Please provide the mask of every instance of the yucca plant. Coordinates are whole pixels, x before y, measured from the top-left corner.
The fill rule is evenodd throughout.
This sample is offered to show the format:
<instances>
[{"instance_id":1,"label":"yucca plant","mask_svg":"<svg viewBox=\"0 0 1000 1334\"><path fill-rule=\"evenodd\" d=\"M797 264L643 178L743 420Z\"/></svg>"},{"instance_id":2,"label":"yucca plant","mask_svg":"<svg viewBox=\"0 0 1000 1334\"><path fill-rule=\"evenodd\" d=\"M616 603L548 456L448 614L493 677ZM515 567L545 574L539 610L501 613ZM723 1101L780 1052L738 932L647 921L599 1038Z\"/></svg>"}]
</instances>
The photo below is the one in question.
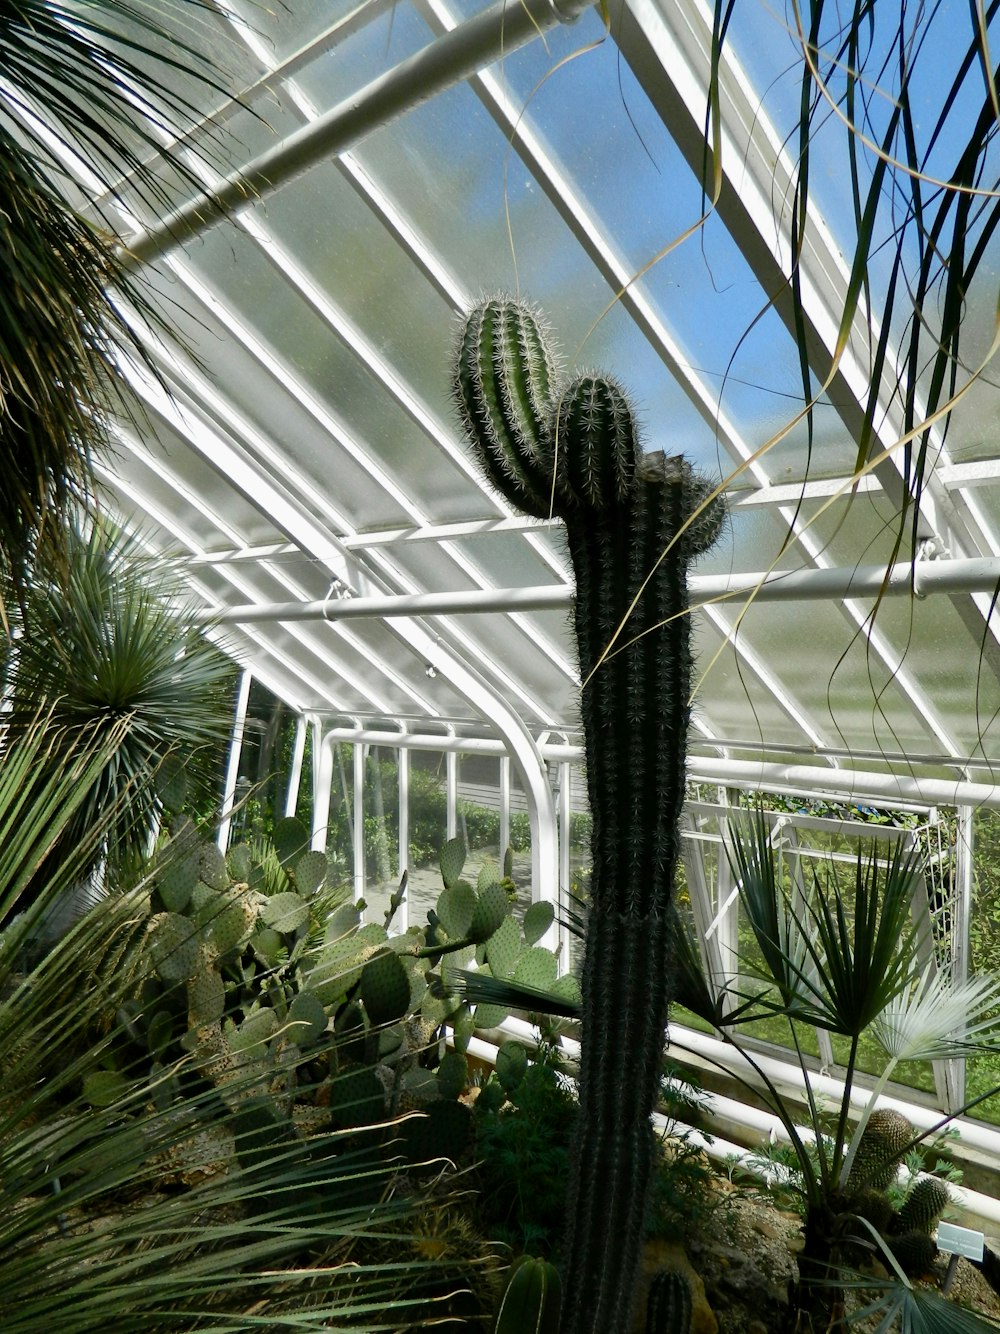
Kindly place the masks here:
<instances>
[{"instance_id":1,"label":"yucca plant","mask_svg":"<svg viewBox=\"0 0 1000 1334\"><path fill-rule=\"evenodd\" d=\"M32 564L30 593L12 622L18 633L8 663L8 725L14 736L29 728L39 711L48 711L53 724L45 764L59 768L62 744L71 747L80 728L116 735L117 743L83 796L57 850L75 847L105 812L113 812L105 846L94 857L104 863L107 879L140 864L165 810L189 797L211 810L216 802L220 756L231 726L230 687L235 667L192 623L177 576L169 564L149 558L136 541L107 521L77 514L51 534L52 540L39 550Z\"/></svg>"}]
</instances>

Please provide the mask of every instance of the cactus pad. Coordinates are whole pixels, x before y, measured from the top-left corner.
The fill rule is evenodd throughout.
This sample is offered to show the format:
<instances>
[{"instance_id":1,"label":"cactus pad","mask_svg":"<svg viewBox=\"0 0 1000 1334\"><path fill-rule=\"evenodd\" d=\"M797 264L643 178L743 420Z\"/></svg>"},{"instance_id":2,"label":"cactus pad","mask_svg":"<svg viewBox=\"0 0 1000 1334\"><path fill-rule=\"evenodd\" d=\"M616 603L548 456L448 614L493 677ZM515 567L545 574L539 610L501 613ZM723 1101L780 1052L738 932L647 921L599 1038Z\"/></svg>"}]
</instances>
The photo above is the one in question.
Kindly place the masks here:
<instances>
[{"instance_id":1,"label":"cactus pad","mask_svg":"<svg viewBox=\"0 0 1000 1334\"><path fill-rule=\"evenodd\" d=\"M503 1088L508 1094L520 1084L528 1068L528 1060L526 1050L519 1044L511 1040L502 1044L498 1050L496 1060L496 1072L497 1078Z\"/></svg>"},{"instance_id":2,"label":"cactus pad","mask_svg":"<svg viewBox=\"0 0 1000 1334\"><path fill-rule=\"evenodd\" d=\"M288 1010L289 1035L294 1043L301 1047L318 1040L326 1030L328 1022L328 1016L318 997L310 991L302 990L294 998Z\"/></svg>"},{"instance_id":3,"label":"cactus pad","mask_svg":"<svg viewBox=\"0 0 1000 1334\"><path fill-rule=\"evenodd\" d=\"M186 917L173 913L162 913L150 919L148 940L154 966L161 979L168 983L186 981L198 967L199 947L196 928Z\"/></svg>"},{"instance_id":4,"label":"cactus pad","mask_svg":"<svg viewBox=\"0 0 1000 1334\"><path fill-rule=\"evenodd\" d=\"M295 817L285 817L276 824L273 835L273 846L282 865L286 866L292 863L309 848L310 836L304 824Z\"/></svg>"},{"instance_id":5,"label":"cactus pad","mask_svg":"<svg viewBox=\"0 0 1000 1334\"><path fill-rule=\"evenodd\" d=\"M498 881L487 885L478 895L468 933L471 940L477 943L485 942L497 931L509 914L510 902L502 883Z\"/></svg>"},{"instance_id":6,"label":"cactus pad","mask_svg":"<svg viewBox=\"0 0 1000 1334\"><path fill-rule=\"evenodd\" d=\"M554 906L548 901L539 901L530 905L524 914L523 923L523 928L525 939L530 946L536 944L548 930L554 919Z\"/></svg>"},{"instance_id":7,"label":"cactus pad","mask_svg":"<svg viewBox=\"0 0 1000 1334\"><path fill-rule=\"evenodd\" d=\"M188 979L187 988L189 1023L191 1027L207 1026L222 1019L225 1008L225 988L223 979L202 952L200 964L196 972Z\"/></svg>"},{"instance_id":8,"label":"cactus pad","mask_svg":"<svg viewBox=\"0 0 1000 1334\"><path fill-rule=\"evenodd\" d=\"M468 1062L465 1056L454 1049L446 1053L439 1064L437 1072L438 1095L443 1099L457 1099L465 1089L468 1083Z\"/></svg>"},{"instance_id":9,"label":"cactus pad","mask_svg":"<svg viewBox=\"0 0 1000 1334\"><path fill-rule=\"evenodd\" d=\"M522 949L522 943L517 924L511 917L507 916L486 943L486 959L490 966L493 975L497 977L511 977Z\"/></svg>"},{"instance_id":10,"label":"cactus pad","mask_svg":"<svg viewBox=\"0 0 1000 1334\"><path fill-rule=\"evenodd\" d=\"M555 984L557 975L557 959L551 951L539 946L533 946L521 954L514 967L513 980L525 986L544 991L548 990Z\"/></svg>"},{"instance_id":11,"label":"cactus pad","mask_svg":"<svg viewBox=\"0 0 1000 1334\"><path fill-rule=\"evenodd\" d=\"M212 889L221 890L228 888L230 881L225 855L215 843L206 842L201 845L199 856L200 868L200 879Z\"/></svg>"},{"instance_id":12,"label":"cactus pad","mask_svg":"<svg viewBox=\"0 0 1000 1334\"><path fill-rule=\"evenodd\" d=\"M466 860L467 852L465 841L459 836L446 841L442 847L439 856L439 862L442 878L445 888L449 889L459 881Z\"/></svg>"},{"instance_id":13,"label":"cactus pad","mask_svg":"<svg viewBox=\"0 0 1000 1334\"><path fill-rule=\"evenodd\" d=\"M302 854L294 864L294 877L299 893L306 897L310 897L318 891L325 881L328 868L327 858L321 851L311 850Z\"/></svg>"},{"instance_id":14,"label":"cactus pad","mask_svg":"<svg viewBox=\"0 0 1000 1334\"><path fill-rule=\"evenodd\" d=\"M476 891L466 881L458 880L449 887L444 889L439 896L436 905L436 912L450 940L457 941L469 935L477 903Z\"/></svg>"},{"instance_id":15,"label":"cactus pad","mask_svg":"<svg viewBox=\"0 0 1000 1334\"><path fill-rule=\"evenodd\" d=\"M360 984L360 996L371 1023L376 1026L392 1023L403 1016L409 1007L411 991L409 975L399 956L389 950L370 959L362 970Z\"/></svg>"},{"instance_id":16,"label":"cactus pad","mask_svg":"<svg viewBox=\"0 0 1000 1334\"><path fill-rule=\"evenodd\" d=\"M308 902L299 894L292 891L274 895L268 898L262 908L261 915L265 924L280 933L288 934L297 930L307 923L309 915Z\"/></svg>"},{"instance_id":17,"label":"cactus pad","mask_svg":"<svg viewBox=\"0 0 1000 1334\"><path fill-rule=\"evenodd\" d=\"M161 901L168 912L177 913L184 912L190 901L192 893L200 877L200 857L196 850L172 855L157 875L156 882Z\"/></svg>"}]
</instances>

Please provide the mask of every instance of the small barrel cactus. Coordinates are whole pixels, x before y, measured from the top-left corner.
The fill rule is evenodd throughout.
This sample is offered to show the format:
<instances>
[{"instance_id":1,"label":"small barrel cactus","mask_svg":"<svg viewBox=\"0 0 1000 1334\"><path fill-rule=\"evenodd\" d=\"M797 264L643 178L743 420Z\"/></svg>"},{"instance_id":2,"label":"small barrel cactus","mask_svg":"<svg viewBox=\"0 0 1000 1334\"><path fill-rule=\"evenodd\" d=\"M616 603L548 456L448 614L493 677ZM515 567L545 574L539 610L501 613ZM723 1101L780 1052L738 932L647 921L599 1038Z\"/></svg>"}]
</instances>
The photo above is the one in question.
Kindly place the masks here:
<instances>
[{"instance_id":1,"label":"small barrel cactus","mask_svg":"<svg viewBox=\"0 0 1000 1334\"><path fill-rule=\"evenodd\" d=\"M693 1308L693 1294L688 1276L679 1270L664 1270L653 1277L647 1301L646 1334L688 1334L691 1328Z\"/></svg>"},{"instance_id":2,"label":"small barrel cactus","mask_svg":"<svg viewBox=\"0 0 1000 1334\"><path fill-rule=\"evenodd\" d=\"M949 1206L950 1196L946 1183L938 1177L929 1176L923 1178L916 1183L899 1210L895 1221L896 1225L894 1230L902 1234L913 1231L930 1235L940 1217Z\"/></svg>"},{"instance_id":3,"label":"small barrel cactus","mask_svg":"<svg viewBox=\"0 0 1000 1334\"><path fill-rule=\"evenodd\" d=\"M890 1108L877 1108L870 1116L862 1134L847 1183L850 1190L859 1190L866 1186L884 1191L895 1179L903 1154L913 1137L913 1127L902 1114Z\"/></svg>"},{"instance_id":4,"label":"small barrel cactus","mask_svg":"<svg viewBox=\"0 0 1000 1334\"><path fill-rule=\"evenodd\" d=\"M936 1242L926 1233L914 1230L888 1240L889 1247L899 1266L908 1277L919 1277L929 1271L937 1254Z\"/></svg>"},{"instance_id":5,"label":"small barrel cactus","mask_svg":"<svg viewBox=\"0 0 1000 1334\"><path fill-rule=\"evenodd\" d=\"M491 1334L557 1334L561 1301L561 1287L558 1272L549 1261L522 1255L513 1263L499 1301Z\"/></svg>"}]
</instances>

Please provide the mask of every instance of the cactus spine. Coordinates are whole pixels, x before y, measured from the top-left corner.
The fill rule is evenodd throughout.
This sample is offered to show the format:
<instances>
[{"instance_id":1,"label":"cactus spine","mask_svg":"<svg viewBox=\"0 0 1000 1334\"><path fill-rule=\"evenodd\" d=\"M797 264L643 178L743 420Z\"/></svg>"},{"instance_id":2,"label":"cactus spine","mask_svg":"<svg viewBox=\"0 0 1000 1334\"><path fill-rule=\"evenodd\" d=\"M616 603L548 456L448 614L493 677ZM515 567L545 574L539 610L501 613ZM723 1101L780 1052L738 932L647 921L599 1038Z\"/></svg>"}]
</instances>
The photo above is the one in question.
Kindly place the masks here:
<instances>
[{"instance_id":1,"label":"cactus spine","mask_svg":"<svg viewBox=\"0 0 1000 1334\"><path fill-rule=\"evenodd\" d=\"M678 1270L665 1270L655 1276L651 1283L647 1303L646 1334L689 1334L692 1320L693 1300L690 1282L686 1275Z\"/></svg>"},{"instance_id":2,"label":"cactus spine","mask_svg":"<svg viewBox=\"0 0 1000 1334\"><path fill-rule=\"evenodd\" d=\"M640 452L634 415L621 388L606 376L587 374L572 380L557 398L552 389L555 362L535 313L519 302L494 298L470 314L459 347L453 390L470 440L488 477L512 503L534 515L552 513L564 519L576 581L575 628L583 680L582 705L593 834L592 902L584 970L579 1129L569 1190L562 1333L603 1334L628 1328L653 1158L650 1116L657 1091L668 998L668 915L678 850L678 820L683 800L691 667L686 588L687 563L715 540L724 516L720 501L701 507L710 490L682 458ZM614 639L615 653L601 658Z\"/></svg>"}]
</instances>

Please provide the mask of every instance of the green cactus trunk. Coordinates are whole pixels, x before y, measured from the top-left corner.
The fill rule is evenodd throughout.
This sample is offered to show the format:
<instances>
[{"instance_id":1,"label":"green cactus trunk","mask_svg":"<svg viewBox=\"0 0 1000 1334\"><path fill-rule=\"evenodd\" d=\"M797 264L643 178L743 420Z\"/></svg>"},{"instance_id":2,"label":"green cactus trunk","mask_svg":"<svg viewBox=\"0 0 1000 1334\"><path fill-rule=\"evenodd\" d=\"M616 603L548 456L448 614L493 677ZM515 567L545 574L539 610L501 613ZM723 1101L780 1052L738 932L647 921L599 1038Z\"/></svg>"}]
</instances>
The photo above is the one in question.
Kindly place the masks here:
<instances>
[{"instance_id":1,"label":"green cactus trunk","mask_svg":"<svg viewBox=\"0 0 1000 1334\"><path fill-rule=\"evenodd\" d=\"M577 1334L627 1330L640 1248L654 1145L650 1116L659 1082L669 993L667 918L678 854L678 821L684 796L685 744L689 718L690 660L683 545L662 562L645 590L642 585L686 516L683 486L654 477L642 480L636 497L602 522L569 526L570 547L577 583L575 619L584 681L593 672L582 697L593 842L592 894L582 986L584 1005L581 1040L580 1117L568 1211L563 1332ZM626 615L621 651L596 665Z\"/></svg>"},{"instance_id":2,"label":"green cactus trunk","mask_svg":"<svg viewBox=\"0 0 1000 1334\"><path fill-rule=\"evenodd\" d=\"M582 708L593 831L592 897L584 971L579 1127L569 1191L561 1334L625 1334L630 1320L654 1150L650 1116L657 1092L669 993L669 910L678 851L678 820L683 800L691 670L685 575L688 561L714 541L724 516L719 501L700 508L710 491L683 459L641 453L632 412L621 388L606 376L580 375L555 400L554 361L532 310L516 302L493 299L471 313L459 349L454 395L484 471L509 500L531 514L556 513L565 523L576 580L575 626L583 681Z\"/></svg>"}]
</instances>

